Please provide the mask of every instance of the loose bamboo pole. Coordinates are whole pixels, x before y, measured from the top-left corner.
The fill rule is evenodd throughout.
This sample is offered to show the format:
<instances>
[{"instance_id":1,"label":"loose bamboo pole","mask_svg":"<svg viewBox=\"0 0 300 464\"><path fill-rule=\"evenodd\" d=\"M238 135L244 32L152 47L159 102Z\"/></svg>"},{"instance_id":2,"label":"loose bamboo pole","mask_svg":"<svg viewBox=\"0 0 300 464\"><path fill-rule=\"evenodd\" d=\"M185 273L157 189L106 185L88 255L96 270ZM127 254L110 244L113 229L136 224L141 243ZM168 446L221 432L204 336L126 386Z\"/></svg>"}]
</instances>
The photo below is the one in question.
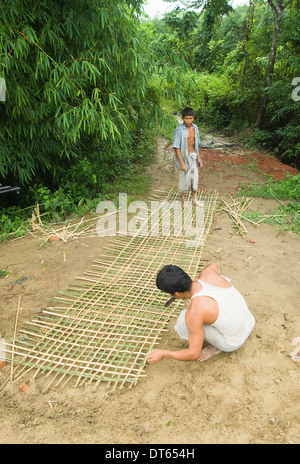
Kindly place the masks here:
<instances>
[{"instance_id":1,"label":"loose bamboo pole","mask_svg":"<svg viewBox=\"0 0 300 464\"><path fill-rule=\"evenodd\" d=\"M14 339L16 338L16 334L17 330L18 320L20 308L20 305L21 297L19 296L17 309L15 322L14 331ZM11 374L10 378L12 382L13 374L13 370L14 352L14 342L13 345L12 351L11 368Z\"/></svg>"}]
</instances>

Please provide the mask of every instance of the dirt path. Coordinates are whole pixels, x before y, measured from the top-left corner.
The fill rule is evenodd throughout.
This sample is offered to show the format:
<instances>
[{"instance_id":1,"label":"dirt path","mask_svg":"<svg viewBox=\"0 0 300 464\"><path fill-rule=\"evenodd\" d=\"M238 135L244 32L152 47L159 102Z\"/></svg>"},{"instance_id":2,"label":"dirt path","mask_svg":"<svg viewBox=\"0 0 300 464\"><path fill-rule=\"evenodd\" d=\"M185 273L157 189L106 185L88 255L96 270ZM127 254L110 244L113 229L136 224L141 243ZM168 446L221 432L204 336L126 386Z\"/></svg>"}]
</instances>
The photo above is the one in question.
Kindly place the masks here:
<instances>
[{"instance_id":1,"label":"dirt path","mask_svg":"<svg viewBox=\"0 0 300 464\"><path fill-rule=\"evenodd\" d=\"M299 361L294 361L289 354L295 347L292 342L300 333L299 308L299 239L293 232L282 233L264 223L258 227L247 223L248 232L244 238L237 234L232 221L225 212L217 212L202 257L220 263L222 273L232 278L235 285L245 296L247 302L256 319L255 329L248 341L238 352L220 355L203 363L166 360L147 367L145 379L139 381L136 387L112 392L102 385L96 390L90 387L74 389L71 385L62 391L46 388L43 380L28 380L26 393L19 390L19 384L9 382L0 392L0 443L137 443L148 444L241 443L300 443ZM29 236L17 241L0 244L0 265L11 273L0 281L0 329L2 337L12 337L18 301L21 295L19 327L34 314L47 305L47 299L66 289L73 280L84 271L107 243L108 239L92 238L41 247L37 239ZM236 147L225 150L203 150L204 166L202 188L217 188L221 199L238 192L238 187L243 180L262 180L257 167L278 177L290 169L262 154L252 154ZM173 162L173 150L166 140L159 139L156 163L147 169L153 174L153 188L168 190L177 183ZM174 333L172 320L160 343L162 348L179 349L186 345ZM275 200L254 199L250 210L269 210L278 206ZM10 364L0 371L0 387L10 373Z\"/></svg>"}]
</instances>

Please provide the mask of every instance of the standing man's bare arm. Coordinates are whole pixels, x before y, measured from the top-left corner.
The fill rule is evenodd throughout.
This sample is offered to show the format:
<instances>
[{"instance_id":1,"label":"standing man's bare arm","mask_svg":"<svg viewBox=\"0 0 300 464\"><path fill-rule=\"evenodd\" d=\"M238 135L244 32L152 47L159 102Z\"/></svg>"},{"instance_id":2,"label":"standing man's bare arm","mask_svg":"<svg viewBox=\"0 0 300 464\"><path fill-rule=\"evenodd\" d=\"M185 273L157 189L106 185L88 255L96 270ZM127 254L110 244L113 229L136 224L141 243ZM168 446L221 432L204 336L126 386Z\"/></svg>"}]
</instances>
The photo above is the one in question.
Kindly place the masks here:
<instances>
[{"instance_id":1,"label":"standing man's bare arm","mask_svg":"<svg viewBox=\"0 0 300 464\"><path fill-rule=\"evenodd\" d=\"M200 148L199 147L198 152L199 164L199 168L203 168L203 163L202 156L200 152Z\"/></svg>"},{"instance_id":2,"label":"standing man's bare arm","mask_svg":"<svg viewBox=\"0 0 300 464\"><path fill-rule=\"evenodd\" d=\"M178 148L174 148L175 152L176 155L179 161L181 168L183 171L187 172L187 168L182 158L180 149Z\"/></svg>"}]
</instances>

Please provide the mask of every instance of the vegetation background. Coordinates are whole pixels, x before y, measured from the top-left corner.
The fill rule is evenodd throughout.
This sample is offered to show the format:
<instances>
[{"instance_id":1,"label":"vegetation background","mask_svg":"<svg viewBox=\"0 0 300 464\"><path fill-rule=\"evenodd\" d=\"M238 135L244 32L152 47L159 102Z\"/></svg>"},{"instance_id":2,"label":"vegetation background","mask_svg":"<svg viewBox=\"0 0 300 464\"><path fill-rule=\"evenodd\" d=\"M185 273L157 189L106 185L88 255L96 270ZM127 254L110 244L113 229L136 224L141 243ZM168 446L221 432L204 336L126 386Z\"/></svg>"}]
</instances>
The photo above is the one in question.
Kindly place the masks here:
<instances>
[{"instance_id":1,"label":"vegetation background","mask_svg":"<svg viewBox=\"0 0 300 464\"><path fill-rule=\"evenodd\" d=\"M142 166L152 160L158 131L172 138L175 123L172 113L191 105L201 126L233 133L250 146L270 151L285 163L300 167L300 15L299 0L250 0L249 6L231 7L229 0L190 0L172 3L175 9L161 18L149 19L143 12L143 0L110 0L87 2L82 0L42 1L1 0L0 58L0 76L6 83L6 99L0 102L0 185L20 185L20 195L0 195L0 239L7 239L10 233L23 234L22 223L31 213L31 206L40 203L42 213L48 213L48 220L61 221L71 214L81 214L93 210L100 199L114 197L120 190L136 195L147 188L147 180L142 174ZM281 183L280 190L286 198L291 198L293 211L299 212L299 175L292 184L293 193L290 197L291 182Z\"/></svg>"}]
</instances>

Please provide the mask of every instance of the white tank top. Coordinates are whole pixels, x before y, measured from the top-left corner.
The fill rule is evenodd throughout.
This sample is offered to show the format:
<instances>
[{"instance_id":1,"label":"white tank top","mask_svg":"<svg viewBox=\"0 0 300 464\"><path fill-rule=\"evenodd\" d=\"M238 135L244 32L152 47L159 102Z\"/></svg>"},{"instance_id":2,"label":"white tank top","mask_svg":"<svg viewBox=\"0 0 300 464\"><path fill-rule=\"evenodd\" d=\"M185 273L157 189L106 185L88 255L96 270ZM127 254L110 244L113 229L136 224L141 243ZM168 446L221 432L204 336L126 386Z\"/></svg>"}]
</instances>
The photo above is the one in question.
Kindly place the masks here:
<instances>
[{"instance_id":1,"label":"white tank top","mask_svg":"<svg viewBox=\"0 0 300 464\"><path fill-rule=\"evenodd\" d=\"M207 283L201 280L197 280L202 286L202 290L198 293L194 295L190 298L194 298L198 296L207 296L214 299L217 303L219 308L219 314L216 321L210 326L213 326L222 333L227 344L233 346L237 346L243 343L249 335L253 328L255 323L255 319L249 310L243 297L232 284L231 287L225 288L218 287ZM232 282L224 276L223 276L228 282Z\"/></svg>"}]
</instances>

